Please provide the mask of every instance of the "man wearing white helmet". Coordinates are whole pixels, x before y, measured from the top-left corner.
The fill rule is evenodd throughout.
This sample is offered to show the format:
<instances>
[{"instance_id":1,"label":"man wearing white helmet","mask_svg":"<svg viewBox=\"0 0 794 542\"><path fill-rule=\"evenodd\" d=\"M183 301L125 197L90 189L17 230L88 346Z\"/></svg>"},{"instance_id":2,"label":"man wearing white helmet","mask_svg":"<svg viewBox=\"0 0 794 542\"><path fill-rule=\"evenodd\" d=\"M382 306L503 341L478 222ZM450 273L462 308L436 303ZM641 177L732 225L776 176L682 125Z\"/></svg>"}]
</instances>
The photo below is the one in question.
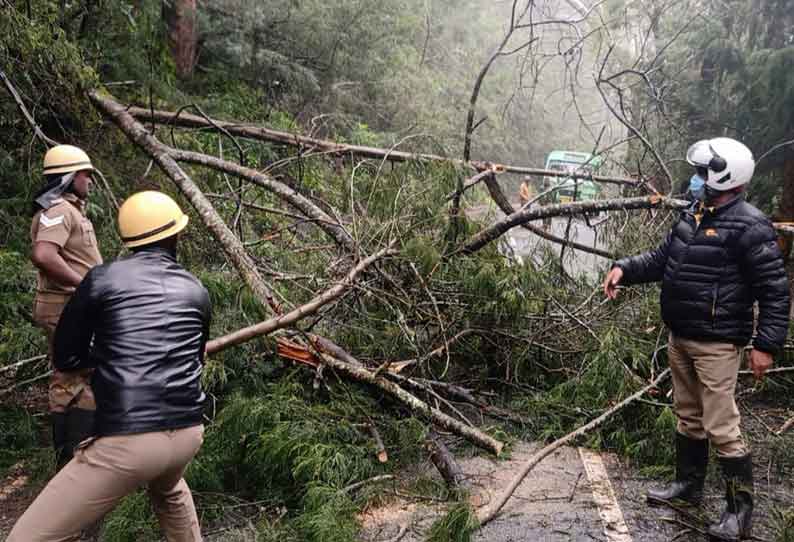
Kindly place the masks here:
<instances>
[{"instance_id":1,"label":"man wearing white helmet","mask_svg":"<svg viewBox=\"0 0 794 542\"><path fill-rule=\"evenodd\" d=\"M742 350L752 340L748 362L756 377L761 379L784 344L788 329L789 298L787 277L772 224L761 212L744 200L743 193L753 174L755 165L751 151L743 144L727 137L696 142L687 153L687 162L696 169L690 186L698 203L683 212L663 243L656 250L617 261L604 280L604 291L611 300L616 297L618 284L635 284L662 281L661 298L662 317L670 331L667 351L673 379L675 413L678 419L676 439L676 479L664 489L648 491L649 502L681 500L696 505L701 501L711 444L715 448L726 482L727 506L719 521L709 527L709 535L720 540L737 540L750 536L753 504L753 480L751 455L739 429L740 418L734 395ZM754 330L753 303L758 302L757 324Z\"/></svg>"},{"instance_id":2,"label":"man wearing white helmet","mask_svg":"<svg viewBox=\"0 0 794 542\"><path fill-rule=\"evenodd\" d=\"M93 166L87 154L79 148L69 145L58 145L48 150L44 158L43 169L45 184L34 197L34 214L31 227L31 260L38 269L37 288L33 311L34 321L45 330L49 345L49 355L52 362L54 332L63 308L87 272L102 261L92 223L86 215L86 202L91 190ZM54 368L49 384L49 407L57 469L68 463L77 444L93 433L95 402L90 383L90 370L68 374Z\"/></svg>"}]
</instances>

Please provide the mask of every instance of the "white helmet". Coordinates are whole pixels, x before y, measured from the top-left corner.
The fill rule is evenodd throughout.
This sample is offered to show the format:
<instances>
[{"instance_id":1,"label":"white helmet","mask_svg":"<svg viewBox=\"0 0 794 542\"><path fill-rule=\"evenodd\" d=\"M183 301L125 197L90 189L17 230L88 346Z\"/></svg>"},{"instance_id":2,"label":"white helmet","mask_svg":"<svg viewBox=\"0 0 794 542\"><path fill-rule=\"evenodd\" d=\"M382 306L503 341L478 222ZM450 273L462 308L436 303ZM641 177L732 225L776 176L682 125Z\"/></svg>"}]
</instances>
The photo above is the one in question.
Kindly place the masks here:
<instances>
[{"instance_id":1,"label":"white helmet","mask_svg":"<svg viewBox=\"0 0 794 542\"><path fill-rule=\"evenodd\" d=\"M754 172L755 162L751 151L742 143L730 138L721 137L697 142L688 149L686 159L689 164L699 169L699 174L704 178L706 186L718 191L726 191L749 183Z\"/></svg>"}]
</instances>

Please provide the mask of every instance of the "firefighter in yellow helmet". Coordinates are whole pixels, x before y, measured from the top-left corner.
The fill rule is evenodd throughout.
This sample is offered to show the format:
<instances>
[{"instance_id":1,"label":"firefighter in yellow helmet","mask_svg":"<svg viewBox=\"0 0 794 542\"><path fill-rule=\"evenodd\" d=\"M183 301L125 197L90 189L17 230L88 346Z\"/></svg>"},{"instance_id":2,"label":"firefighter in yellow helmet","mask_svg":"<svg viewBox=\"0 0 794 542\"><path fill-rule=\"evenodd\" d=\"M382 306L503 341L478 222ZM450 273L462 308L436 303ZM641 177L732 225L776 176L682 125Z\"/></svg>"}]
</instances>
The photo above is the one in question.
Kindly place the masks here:
<instances>
[{"instance_id":1,"label":"firefighter in yellow helmet","mask_svg":"<svg viewBox=\"0 0 794 542\"><path fill-rule=\"evenodd\" d=\"M50 360L52 361L52 343L56 325L64 306L87 272L102 261L92 223L86 215L86 202L92 187L93 165L85 151L70 145L59 145L50 149L44 156L43 171L46 181L44 186L34 197L34 214L31 227L31 259L38 271L36 292L33 311L34 321L44 329L48 339ZM49 407L57 468L61 468L71 459L73 449L78 443L92 434L94 418L95 403L90 383L90 369L68 374L55 369L49 381Z\"/></svg>"},{"instance_id":2,"label":"firefighter in yellow helmet","mask_svg":"<svg viewBox=\"0 0 794 542\"><path fill-rule=\"evenodd\" d=\"M188 218L171 198L159 192L147 191L131 195L120 208L118 220L121 238L133 254L90 270L67 305L56 330L54 346L56 369L71 374L88 369L93 370L97 407L95 438L80 444L73 459L49 483L14 526L7 542L51 542L76 539L80 532L112 510L123 497L145 485L168 542L196 542L202 539L191 493L182 475L203 442L203 393L200 382L205 347L209 332L211 308L207 291L198 280L176 262L177 235L187 226Z\"/></svg>"}]
</instances>

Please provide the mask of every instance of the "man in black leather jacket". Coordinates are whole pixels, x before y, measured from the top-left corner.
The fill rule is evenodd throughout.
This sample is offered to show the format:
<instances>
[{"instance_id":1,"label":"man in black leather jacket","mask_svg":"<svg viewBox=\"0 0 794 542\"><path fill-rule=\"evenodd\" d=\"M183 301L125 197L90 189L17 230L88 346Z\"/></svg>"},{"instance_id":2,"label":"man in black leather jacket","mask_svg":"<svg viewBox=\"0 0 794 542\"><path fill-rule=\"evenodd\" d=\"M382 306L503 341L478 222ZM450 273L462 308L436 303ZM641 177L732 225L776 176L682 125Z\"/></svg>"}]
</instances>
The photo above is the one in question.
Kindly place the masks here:
<instances>
[{"instance_id":1,"label":"man in black leather jacket","mask_svg":"<svg viewBox=\"0 0 794 542\"><path fill-rule=\"evenodd\" d=\"M696 505L701 501L709 454L709 441L714 446L725 475L727 507L720 520L709 528L709 535L724 540L736 540L750 536L753 495L752 461L739 429L740 418L734 395L742 350L752 340L749 364L758 379L772 364L772 356L780 351L788 331L789 304L788 281L772 224L760 211L745 201L742 193L753 174L754 162L751 151L738 142L725 137L697 142L689 150L687 160L696 170L694 186L703 186L704 190L695 196L702 200L683 212L663 243L655 250L616 262L603 284L608 298L616 297L618 284L632 284L662 281L661 306L663 319L670 331L668 354L674 385L674 409L678 419L676 442L677 459L676 480L666 488L648 492L649 502L663 502L680 499ZM759 306L754 338L754 302Z\"/></svg>"},{"instance_id":2,"label":"man in black leather jacket","mask_svg":"<svg viewBox=\"0 0 794 542\"><path fill-rule=\"evenodd\" d=\"M198 280L176 262L176 237L189 220L170 197L158 192L142 192L129 197L119 211L119 225L122 239L134 254L92 269L78 287L63 313L55 335L55 365L62 372L93 368L92 384L98 407L95 438L80 443L74 458L51 481L16 524L7 541L13 542L70 540L110 511L123 497L145 484L168 542L201 541L200 529L191 494L182 475L203 442L203 405L205 397L200 385L204 351L209 332L211 309L208 293Z\"/></svg>"}]
</instances>

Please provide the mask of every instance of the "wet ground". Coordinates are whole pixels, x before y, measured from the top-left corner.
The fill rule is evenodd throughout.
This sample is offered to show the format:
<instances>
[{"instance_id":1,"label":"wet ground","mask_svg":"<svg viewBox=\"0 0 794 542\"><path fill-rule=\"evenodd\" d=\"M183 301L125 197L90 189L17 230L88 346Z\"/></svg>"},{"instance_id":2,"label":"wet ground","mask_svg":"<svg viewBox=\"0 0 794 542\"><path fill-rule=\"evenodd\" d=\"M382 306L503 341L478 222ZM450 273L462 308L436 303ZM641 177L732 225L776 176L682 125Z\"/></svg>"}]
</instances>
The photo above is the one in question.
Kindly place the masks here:
<instances>
[{"instance_id":1,"label":"wet ground","mask_svg":"<svg viewBox=\"0 0 794 542\"><path fill-rule=\"evenodd\" d=\"M652 507L646 503L644 494L647 489L664 482L645 477L625 461L611 454L585 453L599 457L605 468L609 495L605 496L604 482L585 472L581 449L563 448L539 464L525 479L499 516L476 534L474 538L477 542L507 542L530 541L555 542L584 541L635 542L702 542L709 539L696 530L705 526L689 513L681 513L666 507ZM789 470L780 471L769 454L767 429L754 420L747 420L743 429L755 443L756 497L755 540L775 541L771 526L773 510L794 507L794 481ZM386 505L366 512L361 517L363 527L360 542L393 542L404 531L400 539L407 542L423 542L431 524L445 512L444 504L412 501L398 498ZM473 485L473 491L484 504L506 485L536 448L538 444L518 443L507 461L483 457L461 459L459 463ZM705 501L699 515L705 521L717 519L724 505L722 481L716 466L712 465L709 472ZM604 513L611 505L617 512L619 525L615 520L615 511ZM774 427L780 426L779 419L769 419ZM433 476L432 467L428 465L426 474Z\"/></svg>"}]
</instances>

